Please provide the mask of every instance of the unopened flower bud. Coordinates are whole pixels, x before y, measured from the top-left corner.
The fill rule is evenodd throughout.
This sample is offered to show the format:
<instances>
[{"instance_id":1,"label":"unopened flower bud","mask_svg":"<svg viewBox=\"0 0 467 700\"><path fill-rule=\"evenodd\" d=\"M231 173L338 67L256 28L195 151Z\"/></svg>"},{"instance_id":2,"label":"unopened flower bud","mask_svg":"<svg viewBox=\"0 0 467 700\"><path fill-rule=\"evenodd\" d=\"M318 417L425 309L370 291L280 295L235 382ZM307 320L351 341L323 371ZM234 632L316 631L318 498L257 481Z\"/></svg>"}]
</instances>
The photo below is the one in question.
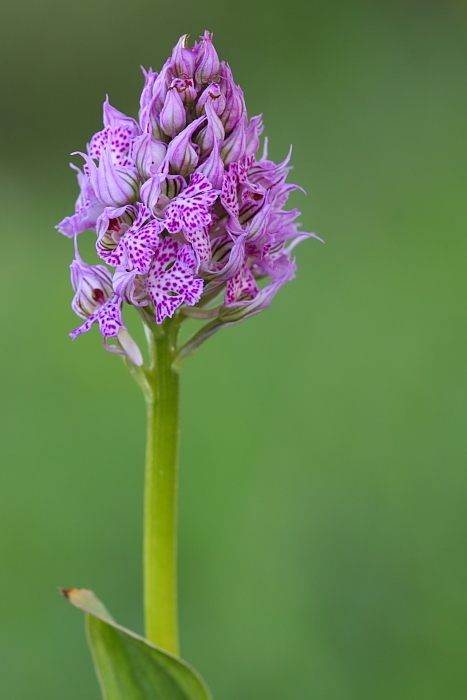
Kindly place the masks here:
<instances>
[{"instance_id":1,"label":"unopened flower bud","mask_svg":"<svg viewBox=\"0 0 467 700\"><path fill-rule=\"evenodd\" d=\"M230 163L240 160L245 153L246 139L246 118L241 118L232 132L224 141L221 152L221 156L227 168Z\"/></svg>"},{"instance_id":2,"label":"unopened flower bud","mask_svg":"<svg viewBox=\"0 0 467 700\"><path fill-rule=\"evenodd\" d=\"M189 105L197 98L197 93L194 87L194 82L192 78L183 77L179 78L176 78L172 81L171 88L175 88L178 92L182 100L185 105Z\"/></svg>"},{"instance_id":3,"label":"unopened flower bud","mask_svg":"<svg viewBox=\"0 0 467 700\"><path fill-rule=\"evenodd\" d=\"M159 200L161 187L162 174L157 174L148 179L142 186L140 192L141 200L148 209L154 213Z\"/></svg>"},{"instance_id":4,"label":"unopened flower bud","mask_svg":"<svg viewBox=\"0 0 467 700\"><path fill-rule=\"evenodd\" d=\"M198 84L207 84L212 82L219 76L220 65L217 53L212 43L212 34L206 31L203 37L201 37L201 41L197 48L196 65L195 79Z\"/></svg>"},{"instance_id":5,"label":"unopened flower bud","mask_svg":"<svg viewBox=\"0 0 467 700\"><path fill-rule=\"evenodd\" d=\"M239 87L234 85L231 93L227 99L226 97L226 106L221 117L225 128L226 134L229 134L237 125L240 120L244 117L246 118L246 110L243 97L243 93Z\"/></svg>"},{"instance_id":6,"label":"unopened flower bud","mask_svg":"<svg viewBox=\"0 0 467 700\"><path fill-rule=\"evenodd\" d=\"M175 73L180 77L184 76L187 77L192 77L195 69L196 57L193 51L188 48L188 39L189 35L185 33L179 40L172 53L172 60Z\"/></svg>"},{"instance_id":7,"label":"unopened flower bud","mask_svg":"<svg viewBox=\"0 0 467 700\"><path fill-rule=\"evenodd\" d=\"M197 116L201 116L205 111L205 106L208 101L211 104L216 114L221 115L225 109L226 103L225 97L220 88L219 83L213 83L204 90L199 99L196 106L196 112Z\"/></svg>"},{"instance_id":8,"label":"unopened flower bud","mask_svg":"<svg viewBox=\"0 0 467 700\"><path fill-rule=\"evenodd\" d=\"M200 147L200 152L201 158L211 152L215 143L222 143L225 135L224 128L221 121L215 112L211 104L212 103L206 103L206 113L208 120L207 125L200 132L196 138L196 142Z\"/></svg>"},{"instance_id":9,"label":"unopened flower bud","mask_svg":"<svg viewBox=\"0 0 467 700\"><path fill-rule=\"evenodd\" d=\"M234 82L231 70L228 64L222 61L220 75L220 89L225 98L226 103L223 113L220 115L227 135L233 130L242 116L247 113L243 97L243 93L239 87Z\"/></svg>"},{"instance_id":10,"label":"unopened flower bud","mask_svg":"<svg viewBox=\"0 0 467 700\"><path fill-rule=\"evenodd\" d=\"M135 167L131 165L125 166L114 165L112 156L111 145L109 142L101 155L98 168L91 157L85 154L77 152L71 155L77 154L82 155L86 162L85 170L88 172L90 181L93 189L100 202L106 206L117 207L130 203L135 200L137 194L138 184L138 173Z\"/></svg>"},{"instance_id":11,"label":"unopened flower bud","mask_svg":"<svg viewBox=\"0 0 467 700\"><path fill-rule=\"evenodd\" d=\"M171 141L169 145L166 158L171 168L173 173L186 177L192 173L198 164L198 155L191 141L192 136L196 129L205 121L206 117L203 116L195 120Z\"/></svg>"},{"instance_id":12,"label":"unopened flower bud","mask_svg":"<svg viewBox=\"0 0 467 700\"><path fill-rule=\"evenodd\" d=\"M254 155L257 151L259 147L259 138L263 131L264 127L262 120L262 114L251 118L248 128L246 130L246 155Z\"/></svg>"},{"instance_id":13,"label":"unopened flower bud","mask_svg":"<svg viewBox=\"0 0 467 700\"><path fill-rule=\"evenodd\" d=\"M151 103L148 109L146 118L145 118L143 130L147 133L149 133L158 141L163 142L168 140L167 136L163 130L160 123L160 116Z\"/></svg>"},{"instance_id":14,"label":"unopened flower bud","mask_svg":"<svg viewBox=\"0 0 467 700\"><path fill-rule=\"evenodd\" d=\"M222 91L226 99L230 96L233 86L235 85L232 72L229 65L223 60L220 64L220 76L219 74L220 81L219 83Z\"/></svg>"},{"instance_id":15,"label":"unopened flower bud","mask_svg":"<svg viewBox=\"0 0 467 700\"><path fill-rule=\"evenodd\" d=\"M167 93L173 78L172 63L171 59L168 59L153 84L152 105L155 110L160 113L164 105Z\"/></svg>"},{"instance_id":16,"label":"unopened flower bud","mask_svg":"<svg viewBox=\"0 0 467 700\"><path fill-rule=\"evenodd\" d=\"M197 169L197 171L205 175L215 189L221 189L225 171L223 162L220 156L220 148L219 144L216 140L209 156Z\"/></svg>"},{"instance_id":17,"label":"unopened flower bud","mask_svg":"<svg viewBox=\"0 0 467 700\"><path fill-rule=\"evenodd\" d=\"M167 144L157 141L150 133L145 133L133 141L132 154L136 166L141 177L145 179L149 177L155 173L162 163L165 157L167 150Z\"/></svg>"},{"instance_id":18,"label":"unopened flower bud","mask_svg":"<svg viewBox=\"0 0 467 700\"><path fill-rule=\"evenodd\" d=\"M162 129L167 136L174 137L183 130L186 124L186 111L179 93L177 89L171 87L168 92L161 112L159 118L160 124Z\"/></svg>"},{"instance_id":19,"label":"unopened flower bud","mask_svg":"<svg viewBox=\"0 0 467 700\"><path fill-rule=\"evenodd\" d=\"M140 108L139 117L141 122L144 112L147 108L153 97L153 89L155 81L158 77L158 73L151 70L151 68L147 71L141 66L144 76L145 82L143 90L140 99Z\"/></svg>"}]
</instances>

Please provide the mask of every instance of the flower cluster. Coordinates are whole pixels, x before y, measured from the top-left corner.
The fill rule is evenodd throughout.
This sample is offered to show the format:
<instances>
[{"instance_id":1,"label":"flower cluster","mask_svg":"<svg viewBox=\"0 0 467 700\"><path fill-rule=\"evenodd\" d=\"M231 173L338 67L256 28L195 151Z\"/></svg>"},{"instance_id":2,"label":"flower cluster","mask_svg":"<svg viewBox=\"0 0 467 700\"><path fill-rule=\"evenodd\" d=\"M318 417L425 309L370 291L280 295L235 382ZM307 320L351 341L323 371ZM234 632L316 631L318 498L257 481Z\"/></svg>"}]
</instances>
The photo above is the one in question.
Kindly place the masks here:
<instances>
[{"instance_id":1,"label":"flower cluster","mask_svg":"<svg viewBox=\"0 0 467 700\"><path fill-rule=\"evenodd\" d=\"M128 350L128 339L121 315L122 302L142 308L158 325L177 311L199 318L217 319L219 326L234 323L266 308L279 288L294 276L295 264L290 252L299 241L312 234L299 233L295 220L300 212L283 208L292 190L301 188L287 182L289 157L278 165L268 159L266 140L261 157L256 157L263 128L261 115L248 120L243 93L235 83L229 65L219 60L208 31L191 50L184 35L159 73L144 70L145 83L141 97L138 122L112 107L106 99L103 110L104 129L94 135L83 154L84 170L76 169L80 191L74 214L57 225L58 231L74 239L82 232L92 228L97 234L96 250L99 256L114 272L104 265L86 265L77 251L70 269L75 296L72 307L86 321L70 335L74 338L97 323L105 339L116 336L119 348L139 364L138 356ZM264 277L266 285L257 286Z\"/></svg>"}]
</instances>

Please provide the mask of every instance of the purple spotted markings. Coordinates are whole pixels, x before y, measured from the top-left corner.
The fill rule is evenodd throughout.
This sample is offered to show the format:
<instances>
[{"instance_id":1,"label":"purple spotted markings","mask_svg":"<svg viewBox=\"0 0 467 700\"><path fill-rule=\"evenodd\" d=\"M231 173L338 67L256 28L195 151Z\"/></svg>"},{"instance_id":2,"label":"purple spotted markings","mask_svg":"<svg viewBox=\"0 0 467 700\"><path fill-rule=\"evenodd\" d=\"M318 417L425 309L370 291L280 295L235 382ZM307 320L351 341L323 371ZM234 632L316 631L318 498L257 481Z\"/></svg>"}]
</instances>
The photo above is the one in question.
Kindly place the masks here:
<instances>
[{"instance_id":1,"label":"purple spotted markings","mask_svg":"<svg viewBox=\"0 0 467 700\"><path fill-rule=\"evenodd\" d=\"M103 304L79 327L69 334L73 339L82 333L89 331L93 324L97 322L100 330L104 337L112 337L118 335L120 328L126 329L122 321L121 310L122 299L115 295L111 299Z\"/></svg>"},{"instance_id":2,"label":"purple spotted markings","mask_svg":"<svg viewBox=\"0 0 467 700\"><path fill-rule=\"evenodd\" d=\"M167 236L155 254L147 278L147 291L154 305L157 323L161 323L167 316L171 317L177 308L184 303L192 306L200 300L203 288L203 280L199 278L195 279L194 275L198 264L192 248L187 244L182 244Z\"/></svg>"},{"instance_id":3,"label":"purple spotted markings","mask_svg":"<svg viewBox=\"0 0 467 700\"><path fill-rule=\"evenodd\" d=\"M76 169L80 193L73 213L57 225L58 231L75 240L76 258L70 267L75 295L72 307L86 321L70 334L73 339L96 324L105 338L115 337L117 343L128 337L121 311L129 306L144 308L145 317L160 325L175 313L217 319L218 326L233 324L268 307L278 289L295 275L294 247L302 240L315 234L301 232L296 221L301 212L285 208L290 193L300 187L287 182L290 155L279 165L268 159L267 139L260 152L260 138L263 131L262 115L248 118L242 90L235 83L229 65L218 58L210 32L206 32L190 50L186 34L179 41L159 73L145 70L138 119L127 116L104 101L102 130L92 136L85 152L78 153L85 161L81 169ZM88 229L96 233L96 251L103 264L87 266L78 255L78 236Z\"/></svg>"},{"instance_id":4,"label":"purple spotted markings","mask_svg":"<svg viewBox=\"0 0 467 700\"><path fill-rule=\"evenodd\" d=\"M136 208L129 204L126 210L132 210L136 218L126 231L124 226L119 226L118 219L114 218L110 219L108 228L97 242L96 246L99 256L108 264L117 268L122 267L126 269L136 270L138 274L143 275L148 272L152 258L159 245L159 235L164 227L162 222L151 218L151 211L139 202ZM111 230L114 234L113 241L117 236L116 246L111 249L103 242Z\"/></svg>"}]
</instances>

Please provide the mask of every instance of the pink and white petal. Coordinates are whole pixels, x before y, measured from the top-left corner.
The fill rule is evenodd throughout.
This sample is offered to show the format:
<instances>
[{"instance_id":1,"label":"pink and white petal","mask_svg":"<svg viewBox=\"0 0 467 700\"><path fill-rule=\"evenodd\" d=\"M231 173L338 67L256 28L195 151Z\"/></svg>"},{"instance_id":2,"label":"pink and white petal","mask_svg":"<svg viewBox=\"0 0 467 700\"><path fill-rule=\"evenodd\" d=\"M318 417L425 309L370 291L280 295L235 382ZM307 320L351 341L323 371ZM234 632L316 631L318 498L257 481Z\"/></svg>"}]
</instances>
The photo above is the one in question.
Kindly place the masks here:
<instances>
[{"instance_id":1,"label":"pink and white petal","mask_svg":"<svg viewBox=\"0 0 467 700\"><path fill-rule=\"evenodd\" d=\"M235 173L229 171L224 176L220 199L222 204L228 213L233 217L238 218L239 212L239 207L237 191L237 178Z\"/></svg>"},{"instance_id":2,"label":"pink and white petal","mask_svg":"<svg viewBox=\"0 0 467 700\"><path fill-rule=\"evenodd\" d=\"M156 321L159 325L167 317L172 317L177 308L183 303L183 296L170 296L159 290L154 290L151 295L156 312Z\"/></svg>"},{"instance_id":3,"label":"pink and white petal","mask_svg":"<svg viewBox=\"0 0 467 700\"><path fill-rule=\"evenodd\" d=\"M182 223L180 213L180 209L172 203L167 207L164 223L166 228L169 233L174 234L180 231L182 227Z\"/></svg>"},{"instance_id":4,"label":"pink and white petal","mask_svg":"<svg viewBox=\"0 0 467 700\"><path fill-rule=\"evenodd\" d=\"M210 226L212 219L211 213L203 206L192 200L188 200L183 204L183 208L181 212L182 228L185 233L193 233L205 227Z\"/></svg>"},{"instance_id":5,"label":"pink and white petal","mask_svg":"<svg viewBox=\"0 0 467 700\"><path fill-rule=\"evenodd\" d=\"M100 160L101 155L105 149L109 140L110 136L111 129L107 126L105 129L93 135L90 142L88 146L88 153L91 158L94 159Z\"/></svg>"},{"instance_id":6,"label":"pink and white petal","mask_svg":"<svg viewBox=\"0 0 467 700\"><path fill-rule=\"evenodd\" d=\"M123 238L122 242L128 252L128 256L134 268L141 274L146 274L150 266L152 257L158 245L159 241L160 226L155 221L150 223L136 232L128 231Z\"/></svg>"},{"instance_id":7,"label":"pink and white petal","mask_svg":"<svg viewBox=\"0 0 467 700\"><path fill-rule=\"evenodd\" d=\"M126 127L130 132L133 138L134 137L141 133L141 129L135 119L129 117L111 105L107 96L103 106L103 118L104 126L114 129L120 126Z\"/></svg>"},{"instance_id":8,"label":"pink and white petal","mask_svg":"<svg viewBox=\"0 0 467 700\"><path fill-rule=\"evenodd\" d=\"M233 243L229 236L224 235L219 237L212 242L212 249L216 251L214 254L214 258L208 266L203 267L203 278L208 282L213 282L218 283L227 281L240 272L244 264L245 256L245 249L246 233L236 239Z\"/></svg>"},{"instance_id":9,"label":"pink and white petal","mask_svg":"<svg viewBox=\"0 0 467 700\"><path fill-rule=\"evenodd\" d=\"M120 207L105 207L101 215L98 219L96 225L96 229L98 240L102 239L108 231L112 224L112 230L114 231L119 228L117 220L127 214L127 215L121 223L121 227L124 233L127 229L128 231L129 224L137 211L133 205L125 205Z\"/></svg>"},{"instance_id":10,"label":"pink and white petal","mask_svg":"<svg viewBox=\"0 0 467 700\"><path fill-rule=\"evenodd\" d=\"M255 298L259 291L259 290L254 277L250 270L245 265L240 272L228 281L226 289L225 300L225 305L227 306L240 300L253 299Z\"/></svg>"},{"instance_id":11,"label":"pink and white petal","mask_svg":"<svg viewBox=\"0 0 467 700\"><path fill-rule=\"evenodd\" d=\"M73 340L81 334L90 330L95 320L97 320L97 313L94 313L80 326L71 332L69 335Z\"/></svg>"},{"instance_id":12,"label":"pink and white petal","mask_svg":"<svg viewBox=\"0 0 467 700\"><path fill-rule=\"evenodd\" d=\"M167 266L176 261L180 245L177 241L169 237L165 237L162 241L154 256L149 273L148 284L151 280L155 280L157 276L161 274L166 270Z\"/></svg>"},{"instance_id":13,"label":"pink and white petal","mask_svg":"<svg viewBox=\"0 0 467 700\"><path fill-rule=\"evenodd\" d=\"M113 267L128 267L129 255L124 241L124 237L122 237L114 250L109 250L102 246L98 245L97 251L100 257L109 265Z\"/></svg>"},{"instance_id":14,"label":"pink and white petal","mask_svg":"<svg viewBox=\"0 0 467 700\"><path fill-rule=\"evenodd\" d=\"M189 186L182 192L183 198L206 197L210 203L206 205L210 207L219 193L217 190L213 190L212 186L208 178L204 174L197 172L192 175Z\"/></svg>"},{"instance_id":15,"label":"pink and white petal","mask_svg":"<svg viewBox=\"0 0 467 700\"><path fill-rule=\"evenodd\" d=\"M212 215L209 209L214 203L219 194L219 190L214 190L209 180L201 173L195 173L191 179L190 185L181 192L176 198L172 200L167 208L166 213L165 224L168 231L173 234L181 230L185 233L194 233L211 224L212 220Z\"/></svg>"},{"instance_id":16,"label":"pink and white petal","mask_svg":"<svg viewBox=\"0 0 467 700\"><path fill-rule=\"evenodd\" d=\"M191 247L191 246L185 244L181 247L177 256L178 262L190 269L193 270L198 267L198 263Z\"/></svg>"},{"instance_id":17,"label":"pink and white petal","mask_svg":"<svg viewBox=\"0 0 467 700\"><path fill-rule=\"evenodd\" d=\"M132 227L136 228L140 228L143 224L146 221L152 217L152 214L148 207L138 202L137 207L138 205L138 213L136 218L132 225Z\"/></svg>"},{"instance_id":18,"label":"pink and white petal","mask_svg":"<svg viewBox=\"0 0 467 700\"><path fill-rule=\"evenodd\" d=\"M191 306L199 302L203 291L204 283L202 279L197 278L192 280L187 291L185 295L185 303Z\"/></svg>"},{"instance_id":19,"label":"pink and white petal","mask_svg":"<svg viewBox=\"0 0 467 700\"><path fill-rule=\"evenodd\" d=\"M211 242L209 234L206 228L190 233L186 232L185 236L187 240L193 247L197 254L199 261L206 262L211 258Z\"/></svg>"},{"instance_id":20,"label":"pink and white petal","mask_svg":"<svg viewBox=\"0 0 467 700\"><path fill-rule=\"evenodd\" d=\"M117 295L130 304L137 306L146 306L149 302L147 297L146 280L139 276L136 270L127 271L123 268L118 268L113 275L112 283L113 289Z\"/></svg>"},{"instance_id":21,"label":"pink and white petal","mask_svg":"<svg viewBox=\"0 0 467 700\"><path fill-rule=\"evenodd\" d=\"M113 298L107 302L95 312L79 327L69 334L72 339L85 332L89 331L94 323L98 322L101 333L106 337L110 337L118 335L119 329L125 327L122 321L121 312L121 299L117 298Z\"/></svg>"},{"instance_id":22,"label":"pink and white petal","mask_svg":"<svg viewBox=\"0 0 467 700\"><path fill-rule=\"evenodd\" d=\"M121 125L112 129L109 135L109 146L113 163L116 165L124 166L129 164L128 155L131 145L133 136L132 131L128 126Z\"/></svg>"},{"instance_id":23,"label":"pink and white petal","mask_svg":"<svg viewBox=\"0 0 467 700\"><path fill-rule=\"evenodd\" d=\"M121 298L115 301L111 300L101 307L97 312L99 327L102 334L106 337L110 337L117 336L120 328L125 328L122 320L121 311Z\"/></svg>"}]
</instances>

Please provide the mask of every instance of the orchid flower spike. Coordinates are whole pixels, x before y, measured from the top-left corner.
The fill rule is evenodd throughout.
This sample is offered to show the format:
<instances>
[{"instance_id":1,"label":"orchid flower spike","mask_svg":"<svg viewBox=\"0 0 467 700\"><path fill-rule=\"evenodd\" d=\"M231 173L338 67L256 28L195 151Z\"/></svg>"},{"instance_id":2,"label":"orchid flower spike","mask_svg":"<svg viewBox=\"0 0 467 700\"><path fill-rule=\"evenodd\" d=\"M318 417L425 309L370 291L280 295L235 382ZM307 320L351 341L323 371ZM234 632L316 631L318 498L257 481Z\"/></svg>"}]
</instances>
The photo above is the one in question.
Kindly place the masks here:
<instances>
[{"instance_id":1,"label":"orchid flower spike","mask_svg":"<svg viewBox=\"0 0 467 700\"><path fill-rule=\"evenodd\" d=\"M75 296L71 307L85 322L71 334L74 338L97 323L105 339L114 337L120 348L106 344L107 349L124 352L136 364L143 362L127 333L122 318L122 305L137 307L145 322L157 328L167 317L209 319L209 332L238 322L268 307L278 290L295 275L296 265L291 250L303 239L315 235L301 232L296 221L299 211L284 209L290 192L300 188L287 182L290 155L278 165L267 158L267 141L262 154L258 154L263 127L262 115L248 118L242 90L235 84L230 66L218 58L210 32L206 32L190 50L187 35L182 36L159 73L144 70L145 82L140 100L139 121L127 116L111 106L107 98L104 104L104 128L93 135L83 156L85 168L77 171L80 194L73 213L56 226L62 234L75 238L88 228L97 232L96 250L104 264L89 266L77 255L71 267Z\"/></svg>"}]
</instances>

